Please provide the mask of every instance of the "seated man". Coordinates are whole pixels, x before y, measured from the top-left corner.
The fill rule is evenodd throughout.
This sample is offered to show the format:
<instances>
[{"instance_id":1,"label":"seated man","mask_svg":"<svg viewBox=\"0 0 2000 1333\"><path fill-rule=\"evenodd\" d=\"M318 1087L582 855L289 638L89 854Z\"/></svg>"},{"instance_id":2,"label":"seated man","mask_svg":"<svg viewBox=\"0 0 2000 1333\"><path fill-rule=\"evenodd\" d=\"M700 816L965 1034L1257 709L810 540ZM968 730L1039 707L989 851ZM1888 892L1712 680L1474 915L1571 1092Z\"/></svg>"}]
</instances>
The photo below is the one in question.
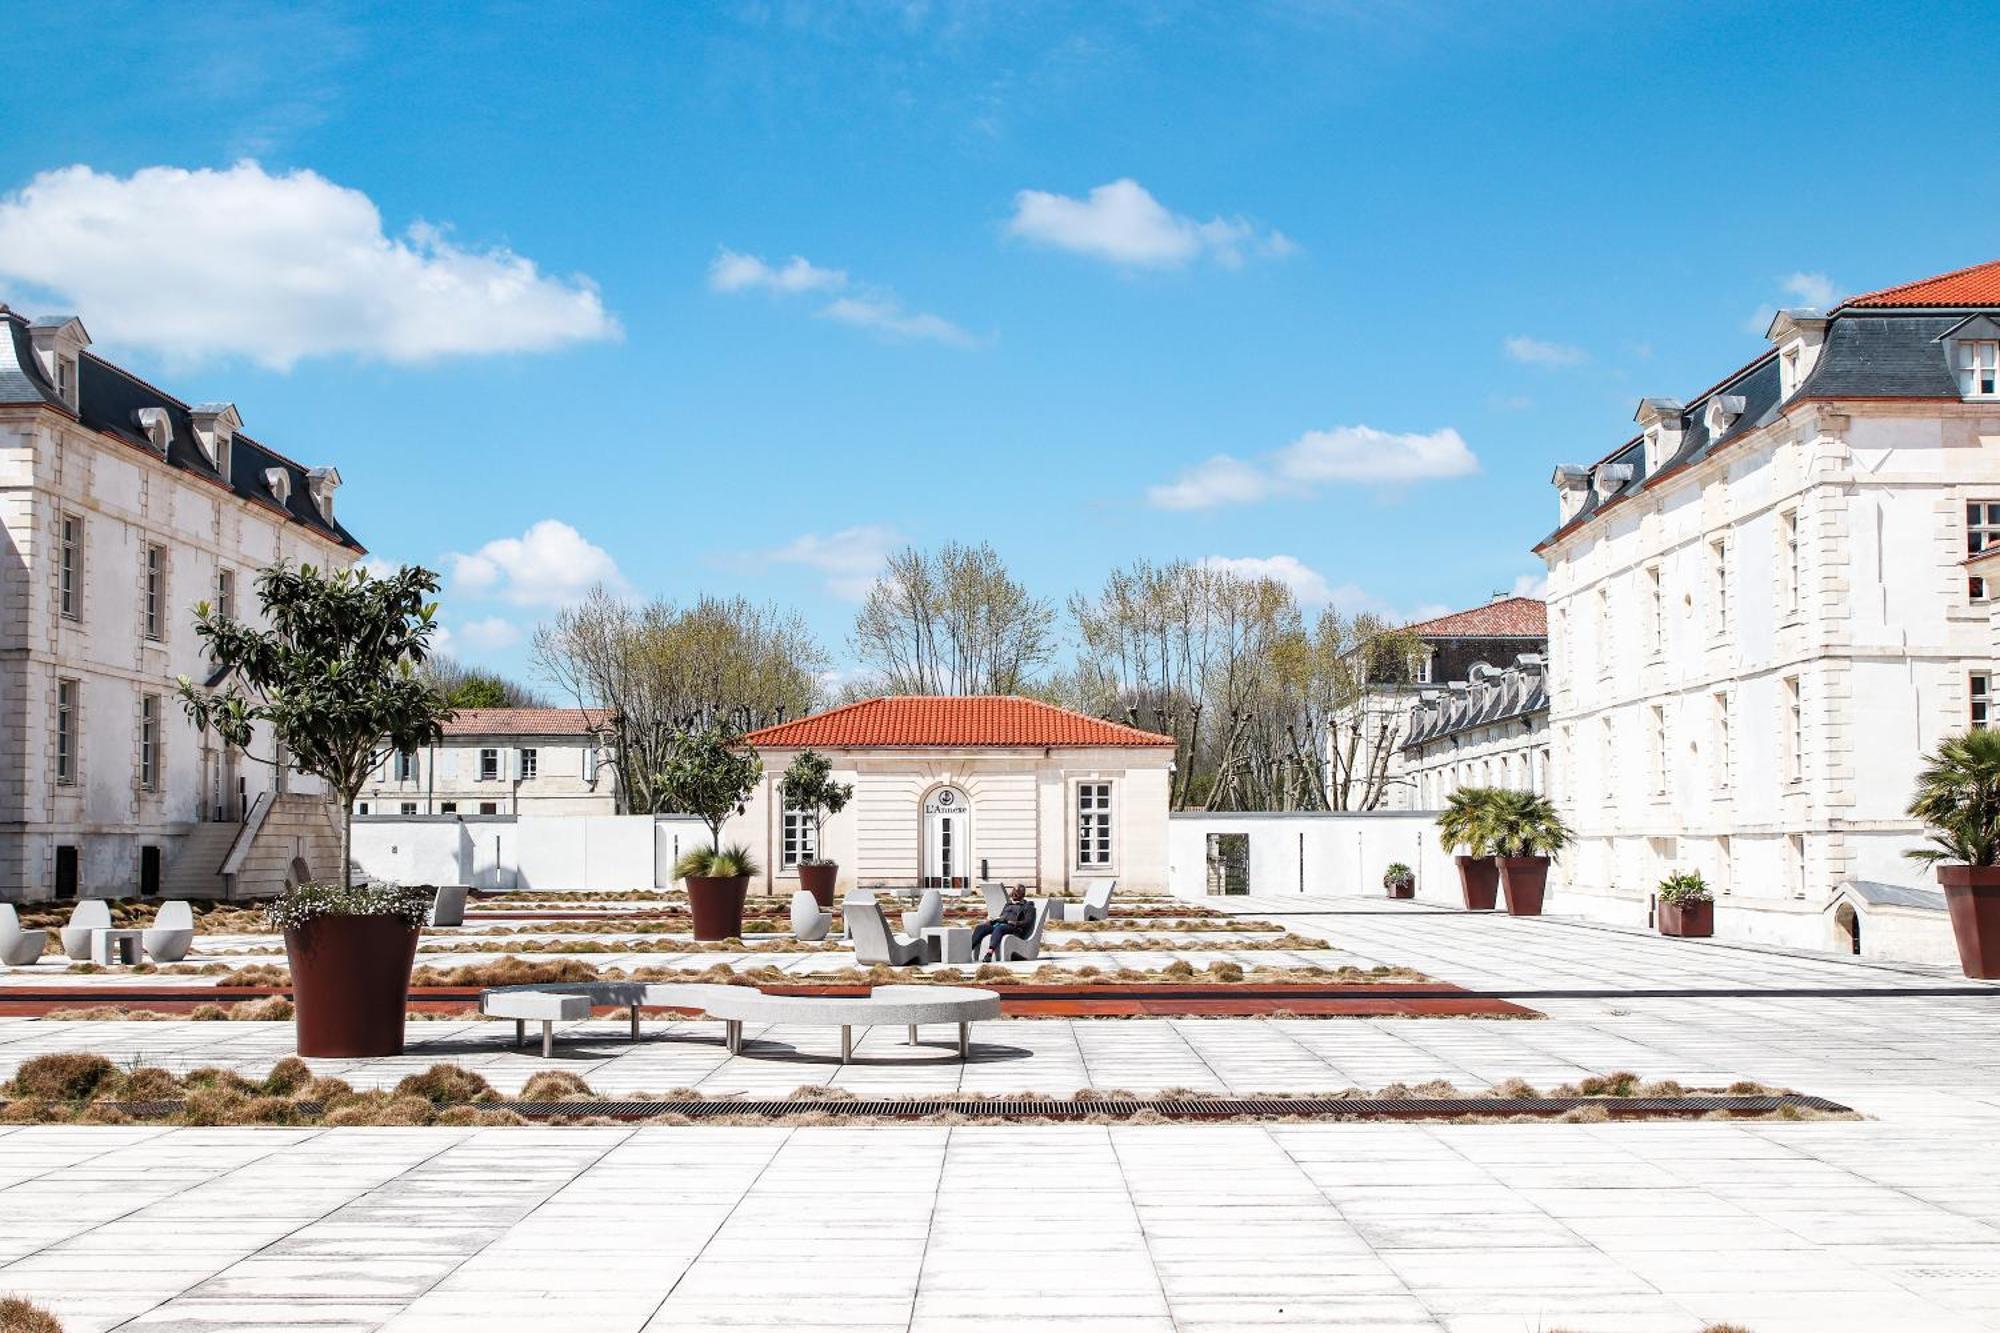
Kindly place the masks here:
<instances>
[{"instance_id":1,"label":"seated man","mask_svg":"<svg viewBox=\"0 0 2000 1333\"><path fill-rule=\"evenodd\" d=\"M997 959L1001 939L1010 935L1024 940L1032 933L1035 919L1035 907L1026 901L1025 885L1015 884L1008 889L1006 901L997 917L974 929L972 944L974 959L986 957L988 950Z\"/></svg>"}]
</instances>

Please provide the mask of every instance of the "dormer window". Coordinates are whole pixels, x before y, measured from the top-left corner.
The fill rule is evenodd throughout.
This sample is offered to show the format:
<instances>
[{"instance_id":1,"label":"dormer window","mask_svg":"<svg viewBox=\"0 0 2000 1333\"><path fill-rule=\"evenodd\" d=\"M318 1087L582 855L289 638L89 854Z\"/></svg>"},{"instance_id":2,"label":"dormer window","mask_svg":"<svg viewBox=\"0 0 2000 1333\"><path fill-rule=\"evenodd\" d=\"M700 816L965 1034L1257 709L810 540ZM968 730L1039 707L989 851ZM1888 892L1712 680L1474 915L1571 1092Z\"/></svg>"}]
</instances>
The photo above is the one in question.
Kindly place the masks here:
<instances>
[{"instance_id":1,"label":"dormer window","mask_svg":"<svg viewBox=\"0 0 2000 1333\"><path fill-rule=\"evenodd\" d=\"M1954 367L1960 394L1966 398L2000 396L2000 340L1959 340L1954 345Z\"/></svg>"},{"instance_id":2,"label":"dormer window","mask_svg":"<svg viewBox=\"0 0 2000 1333\"><path fill-rule=\"evenodd\" d=\"M73 357L58 356L55 360L56 373L55 380L58 395L64 403L72 407L77 406L77 363Z\"/></svg>"},{"instance_id":3,"label":"dormer window","mask_svg":"<svg viewBox=\"0 0 2000 1333\"><path fill-rule=\"evenodd\" d=\"M1780 390L1782 399L1791 397L1811 374L1819 352L1824 344L1829 318L1815 309L1780 310L1773 318L1766 332L1767 339L1779 347Z\"/></svg>"},{"instance_id":4,"label":"dormer window","mask_svg":"<svg viewBox=\"0 0 2000 1333\"><path fill-rule=\"evenodd\" d=\"M1576 465L1560 465L1554 471L1551 480L1558 492L1559 504L1559 521L1565 523L1572 519L1582 508L1591 487L1591 474L1589 468Z\"/></svg>"},{"instance_id":5,"label":"dormer window","mask_svg":"<svg viewBox=\"0 0 2000 1333\"><path fill-rule=\"evenodd\" d=\"M1792 347L1785 350L1781 357L1781 396L1788 397L1796 390L1800 378L1801 348Z\"/></svg>"},{"instance_id":6,"label":"dormer window","mask_svg":"<svg viewBox=\"0 0 2000 1333\"><path fill-rule=\"evenodd\" d=\"M138 408L133 414L134 423L155 451L165 458L173 438L173 429L171 419L165 409L157 407Z\"/></svg>"},{"instance_id":7,"label":"dormer window","mask_svg":"<svg viewBox=\"0 0 2000 1333\"><path fill-rule=\"evenodd\" d=\"M240 415L231 403L204 403L189 409L197 443L206 461L227 481L230 476L234 434L243 424Z\"/></svg>"},{"instance_id":8,"label":"dormer window","mask_svg":"<svg viewBox=\"0 0 2000 1333\"><path fill-rule=\"evenodd\" d=\"M29 327L30 342L41 370L62 404L74 411L79 408L79 369L81 352L92 341L80 321L73 316L53 316L36 320Z\"/></svg>"},{"instance_id":9,"label":"dormer window","mask_svg":"<svg viewBox=\"0 0 2000 1333\"><path fill-rule=\"evenodd\" d=\"M291 491L292 476L287 469L274 467L266 470L264 476L267 488L280 505L288 504Z\"/></svg>"},{"instance_id":10,"label":"dormer window","mask_svg":"<svg viewBox=\"0 0 2000 1333\"><path fill-rule=\"evenodd\" d=\"M1601 502L1607 500L1632 479L1634 469L1631 464L1600 464L1591 474L1595 492Z\"/></svg>"},{"instance_id":11,"label":"dormer window","mask_svg":"<svg viewBox=\"0 0 2000 1333\"><path fill-rule=\"evenodd\" d=\"M1721 438L1746 409L1747 403L1745 396L1717 394L1710 397L1704 411L1704 427L1711 441Z\"/></svg>"},{"instance_id":12,"label":"dormer window","mask_svg":"<svg viewBox=\"0 0 2000 1333\"><path fill-rule=\"evenodd\" d=\"M333 517L334 495L342 481L336 468L329 467L318 467L310 470L307 475L309 493L322 518L331 523Z\"/></svg>"},{"instance_id":13,"label":"dormer window","mask_svg":"<svg viewBox=\"0 0 2000 1333\"><path fill-rule=\"evenodd\" d=\"M1645 469L1648 476L1654 475L1679 451L1684 431L1683 405L1679 400L1668 398L1646 398L1641 401L1635 413L1635 420L1642 428Z\"/></svg>"}]
</instances>

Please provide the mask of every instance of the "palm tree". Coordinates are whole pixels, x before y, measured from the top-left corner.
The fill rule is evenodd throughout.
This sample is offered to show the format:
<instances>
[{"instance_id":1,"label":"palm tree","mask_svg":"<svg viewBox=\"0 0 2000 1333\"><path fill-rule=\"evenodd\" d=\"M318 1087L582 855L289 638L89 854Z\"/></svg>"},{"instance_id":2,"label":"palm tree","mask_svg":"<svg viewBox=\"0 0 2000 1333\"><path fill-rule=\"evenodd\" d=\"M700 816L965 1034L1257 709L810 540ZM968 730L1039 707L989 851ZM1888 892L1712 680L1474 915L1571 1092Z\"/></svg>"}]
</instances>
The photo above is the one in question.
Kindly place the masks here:
<instances>
[{"instance_id":1,"label":"palm tree","mask_svg":"<svg viewBox=\"0 0 2000 1333\"><path fill-rule=\"evenodd\" d=\"M1933 846L1906 851L1908 858L1928 864L1948 862L1985 867L2000 863L2000 732L1980 729L1944 739L1918 776L1915 795L1907 812L1927 824Z\"/></svg>"},{"instance_id":2,"label":"palm tree","mask_svg":"<svg viewBox=\"0 0 2000 1333\"><path fill-rule=\"evenodd\" d=\"M1492 793L1487 813L1493 827L1492 842L1495 854L1504 857L1554 856L1567 846L1573 835L1548 797L1525 791L1499 790Z\"/></svg>"},{"instance_id":3,"label":"palm tree","mask_svg":"<svg viewBox=\"0 0 2000 1333\"><path fill-rule=\"evenodd\" d=\"M1446 847L1464 847L1468 856L1481 857L1494 855L1493 801L1499 793L1491 787L1465 787L1454 791L1447 799L1446 806L1436 822L1441 840Z\"/></svg>"}]
</instances>

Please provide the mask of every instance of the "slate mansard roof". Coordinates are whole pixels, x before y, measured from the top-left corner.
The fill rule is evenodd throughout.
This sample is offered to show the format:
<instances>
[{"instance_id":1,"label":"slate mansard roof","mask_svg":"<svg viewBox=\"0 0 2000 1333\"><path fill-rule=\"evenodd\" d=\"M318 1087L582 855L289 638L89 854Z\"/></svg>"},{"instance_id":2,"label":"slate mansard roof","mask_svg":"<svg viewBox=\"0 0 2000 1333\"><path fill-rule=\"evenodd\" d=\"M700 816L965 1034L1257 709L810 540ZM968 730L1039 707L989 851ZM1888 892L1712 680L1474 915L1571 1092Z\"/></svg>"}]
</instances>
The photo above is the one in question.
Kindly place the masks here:
<instances>
[{"instance_id":1,"label":"slate mansard roof","mask_svg":"<svg viewBox=\"0 0 2000 1333\"><path fill-rule=\"evenodd\" d=\"M365 549L331 514L323 514L311 496L308 468L263 445L239 430L233 434L228 479L211 465L196 438L190 406L84 349L77 358L77 409L73 414L43 374L30 337L30 325L19 313L0 307L0 405L39 404L76 417L83 426L159 458L159 452L149 441L135 418L140 408L164 409L173 429L165 460L174 469L194 474L250 502L286 516L327 539L360 553ZM289 495L282 504L267 486L266 472L279 468L290 474Z\"/></svg>"},{"instance_id":2,"label":"slate mansard roof","mask_svg":"<svg viewBox=\"0 0 2000 1333\"><path fill-rule=\"evenodd\" d=\"M1011 696L890 696L860 702L751 732L742 739L753 748L817 748L838 750L932 748L1076 748L1173 747L1174 738L1107 721L1030 699Z\"/></svg>"},{"instance_id":3,"label":"slate mansard roof","mask_svg":"<svg viewBox=\"0 0 2000 1333\"><path fill-rule=\"evenodd\" d=\"M1632 475L1621 483L1588 487L1581 508L1538 545L1538 550L1588 522L1593 516L1660 477L1697 463L1779 418L1788 403L1834 400L1960 400L1944 337L1969 318L1984 313L2000 315L2000 264L1998 260L1844 300L1827 318L1823 344L1811 371L1789 400L1782 397L1779 349L1775 346L1687 402L1680 413L1683 434L1678 449L1648 474L1643 434L1632 437L1588 469L1594 482L1599 468L1626 466ZM1718 397L1741 397L1742 409L1712 438L1708 427L1709 405Z\"/></svg>"},{"instance_id":4,"label":"slate mansard roof","mask_svg":"<svg viewBox=\"0 0 2000 1333\"><path fill-rule=\"evenodd\" d=\"M1402 748L1408 752L1464 732L1517 718L1528 718L1548 708L1547 675L1540 655L1521 655L1514 665L1503 671L1487 670L1469 683L1459 683L1414 705Z\"/></svg>"}]
</instances>

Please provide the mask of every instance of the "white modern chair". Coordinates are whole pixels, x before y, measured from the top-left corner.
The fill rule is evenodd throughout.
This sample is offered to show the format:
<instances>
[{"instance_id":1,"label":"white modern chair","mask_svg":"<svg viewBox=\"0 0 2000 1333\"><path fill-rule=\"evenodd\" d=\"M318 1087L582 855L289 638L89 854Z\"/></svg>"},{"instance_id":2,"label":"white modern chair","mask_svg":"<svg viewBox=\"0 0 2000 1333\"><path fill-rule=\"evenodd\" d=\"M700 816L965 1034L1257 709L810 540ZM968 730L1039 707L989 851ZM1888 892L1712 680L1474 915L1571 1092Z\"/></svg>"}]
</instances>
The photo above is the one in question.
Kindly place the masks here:
<instances>
[{"instance_id":1,"label":"white modern chair","mask_svg":"<svg viewBox=\"0 0 2000 1333\"><path fill-rule=\"evenodd\" d=\"M435 927L459 927L464 925L464 914L468 893L467 886L441 886L437 888L430 914L430 924Z\"/></svg>"},{"instance_id":2,"label":"white modern chair","mask_svg":"<svg viewBox=\"0 0 2000 1333\"><path fill-rule=\"evenodd\" d=\"M1001 938L995 961L1034 960L1038 959L1045 927L1051 915L1053 900L1045 898L1035 900L1036 908L1035 920L1030 935L1024 939L1010 935Z\"/></svg>"},{"instance_id":3,"label":"white modern chair","mask_svg":"<svg viewBox=\"0 0 2000 1333\"><path fill-rule=\"evenodd\" d=\"M89 961L91 954L92 931L111 928L112 921L108 903L101 898L87 898L78 902L72 912L68 925L61 930L61 940L65 954L74 961Z\"/></svg>"},{"instance_id":4,"label":"white modern chair","mask_svg":"<svg viewBox=\"0 0 2000 1333\"><path fill-rule=\"evenodd\" d=\"M190 950L195 933L192 906L185 900L172 900L161 903L152 927L143 931L142 940L144 954L156 963L171 963L181 961Z\"/></svg>"},{"instance_id":5,"label":"white modern chair","mask_svg":"<svg viewBox=\"0 0 2000 1333\"><path fill-rule=\"evenodd\" d=\"M978 884L978 890L984 900L988 919L997 918L1006 901L1007 887L999 882L985 881Z\"/></svg>"},{"instance_id":6,"label":"white modern chair","mask_svg":"<svg viewBox=\"0 0 2000 1333\"><path fill-rule=\"evenodd\" d=\"M1109 904L1117 883L1117 879L1098 879L1084 882L1085 890L1081 904L1065 906L1063 921L1086 921L1103 920L1107 918Z\"/></svg>"},{"instance_id":7,"label":"white modern chair","mask_svg":"<svg viewBox=\"0 0 2000 1333\"><path fill-rule=\"evenodd\" d=\"M29 966L37 962L46 948L48 933L47 929L22 929L13 904L0 903L0 962L9 967Z\"/></svg>"},{"instance_id":8,"label":"white modern chair","mask_svg":"<svg viewBox=\"0 0 2000 1333\"><path fill-rule=\"evenodd\" d=\"M793 934L800 942L814 942L824 940L829 933L832 917L831 912L820 907L817 900L810 891L801 888L793 896L791 904L791 921Z\"/></svg>"},{"instance_id":9,"label":"white modern chair","mask_svg":"<svg viewBox=\"0 0 2000 1333\"><path fill-rule=\"evenodd\" d=\"M878 905L872 901L861 901L851 896L842 905L850 936L854 943L857 962L863 965L881 964L899 966L926 962L926 949L923 941L892 933Z\"/></svg>"},{"instance_id":10,"label":"white modern chair","mask_svg":"<svg viewBox=\"0 0 2000 1333\"><path fill-rule=\"evenodd\" d=\"M923 892L916 911L903 913L901 917L903 934L920 939L924 930L938 925L942 922L943 912L942 894L936 889L928 889Z\"/></svg>"}]
</instances>

